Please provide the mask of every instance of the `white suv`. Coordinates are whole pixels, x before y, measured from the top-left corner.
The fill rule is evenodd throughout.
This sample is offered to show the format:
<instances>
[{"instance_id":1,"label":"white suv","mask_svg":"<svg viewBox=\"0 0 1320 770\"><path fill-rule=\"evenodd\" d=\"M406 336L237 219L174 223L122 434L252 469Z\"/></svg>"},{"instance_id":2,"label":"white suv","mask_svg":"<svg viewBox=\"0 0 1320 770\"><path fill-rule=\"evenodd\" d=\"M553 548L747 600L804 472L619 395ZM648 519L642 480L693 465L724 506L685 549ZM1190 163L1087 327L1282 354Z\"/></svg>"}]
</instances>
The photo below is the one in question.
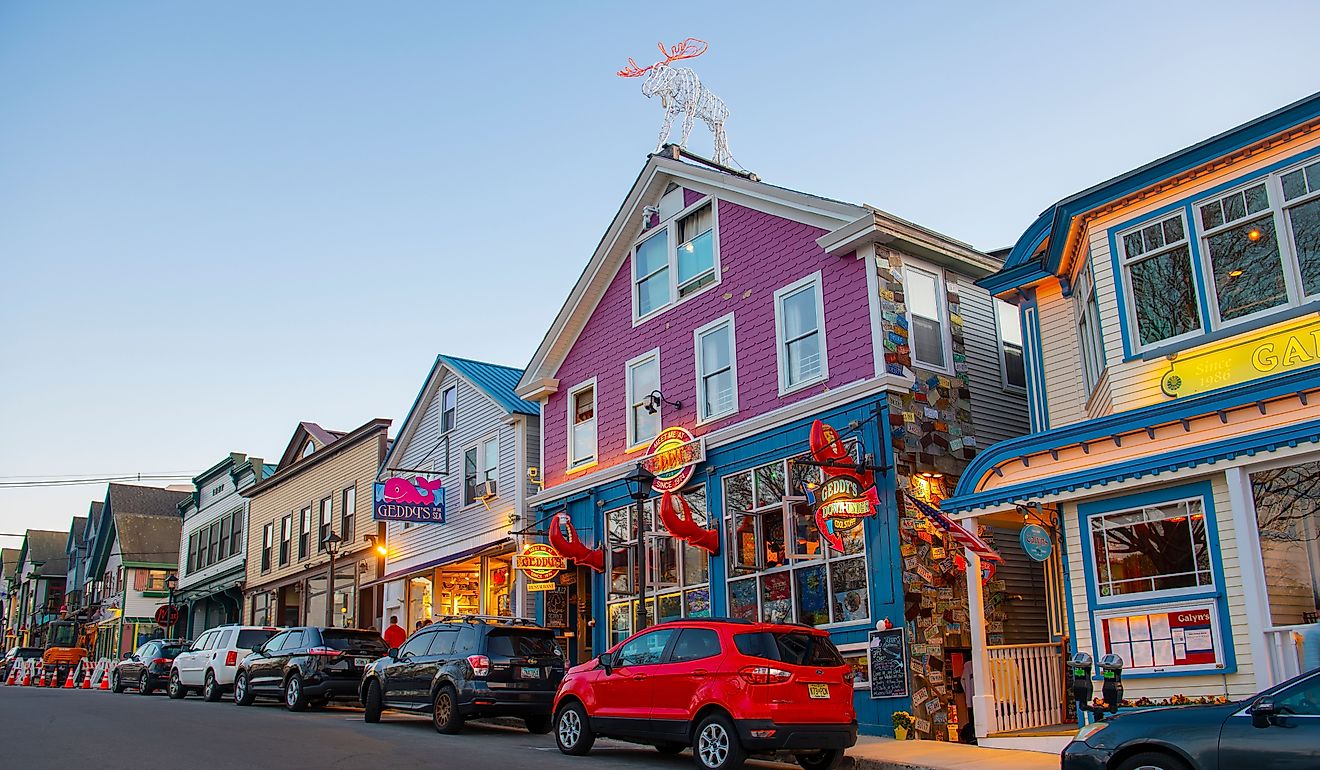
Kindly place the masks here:
<instances>
[{"instance_id":1,"label":"white suv","mask_svg":"<svg viewBox=\"0 0 1320 770\"><path fill-rule=\"evenodd\" d=\"M274 627L228 625L215 628L203 633L189 649L178 654L173 661L168 689L169 697L176 699L184 698L191 690L200 690L205 700L213 702L220 700L223 693L232 687L237 666L247 655L281 630Z\"/></svg>"}]
</instances>

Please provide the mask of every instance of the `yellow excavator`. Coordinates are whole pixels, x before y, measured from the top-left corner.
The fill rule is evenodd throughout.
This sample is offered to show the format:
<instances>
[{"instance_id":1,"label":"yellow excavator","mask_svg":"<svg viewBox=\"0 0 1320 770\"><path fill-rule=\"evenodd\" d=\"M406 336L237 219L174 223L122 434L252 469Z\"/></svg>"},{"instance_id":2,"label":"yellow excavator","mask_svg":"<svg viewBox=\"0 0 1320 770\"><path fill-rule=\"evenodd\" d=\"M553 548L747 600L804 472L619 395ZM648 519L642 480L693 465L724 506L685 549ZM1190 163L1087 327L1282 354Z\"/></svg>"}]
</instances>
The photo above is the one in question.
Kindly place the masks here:
<instances>
[{"instance_id":1,"label":"yellow excavator","mask_svg":"<svg viewBox=\"0 0 1320 770\"><path fill-rule=\"evenodd\" d=\"M78 622L70 620L58 620L49 624L42 660L47 678L55 677L56 686L62 686L71 671L75 670L80 662L86 658L88 653L80 634Z\"/></svg>"}]
</instances>

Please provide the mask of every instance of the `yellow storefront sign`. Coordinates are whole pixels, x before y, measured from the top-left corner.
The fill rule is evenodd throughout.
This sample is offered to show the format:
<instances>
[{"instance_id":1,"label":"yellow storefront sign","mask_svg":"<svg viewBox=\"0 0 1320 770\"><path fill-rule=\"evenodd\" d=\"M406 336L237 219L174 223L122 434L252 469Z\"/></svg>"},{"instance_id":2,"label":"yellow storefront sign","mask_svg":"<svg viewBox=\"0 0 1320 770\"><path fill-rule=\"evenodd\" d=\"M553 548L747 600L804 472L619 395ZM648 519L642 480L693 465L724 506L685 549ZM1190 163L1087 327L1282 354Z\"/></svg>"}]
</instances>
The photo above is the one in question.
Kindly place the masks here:
<instances>
[{"instance_id":1,"label":"yellow storefront sign","mask_svg":"<svg viewBox=\"0 0 1320 770\"><path fill-rule=\"evenodd\" d=\"M1184 397L1265 377L1302 369L1320 362L1320 318L1311 317L1306 320L1238 341L1229 346L1175 358L1161 380L1161 390L1170 397Z\"/></svg>"}]
</instances>

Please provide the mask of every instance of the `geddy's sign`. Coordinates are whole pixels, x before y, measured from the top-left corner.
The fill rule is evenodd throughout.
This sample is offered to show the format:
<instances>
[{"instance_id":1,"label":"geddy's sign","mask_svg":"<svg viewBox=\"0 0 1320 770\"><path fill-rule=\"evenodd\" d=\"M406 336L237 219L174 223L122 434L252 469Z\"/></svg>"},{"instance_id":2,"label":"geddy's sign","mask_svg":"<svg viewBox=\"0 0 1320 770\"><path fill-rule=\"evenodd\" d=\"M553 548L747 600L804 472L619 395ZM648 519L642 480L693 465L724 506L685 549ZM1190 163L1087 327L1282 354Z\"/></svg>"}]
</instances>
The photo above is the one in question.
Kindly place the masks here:
<instances>
[{"instance_id":1,"label":"geddy's sign","mask_svg":"<svg viewBox=\"0 0 1320 770\"><path fill-rule=\"evenodd\" d=\"M445 523L443 479L426 479L419 476L411 479L398 477L375 483L373 497L373 520L398 521L417 523Z\"/></svg>"}]
</instances>

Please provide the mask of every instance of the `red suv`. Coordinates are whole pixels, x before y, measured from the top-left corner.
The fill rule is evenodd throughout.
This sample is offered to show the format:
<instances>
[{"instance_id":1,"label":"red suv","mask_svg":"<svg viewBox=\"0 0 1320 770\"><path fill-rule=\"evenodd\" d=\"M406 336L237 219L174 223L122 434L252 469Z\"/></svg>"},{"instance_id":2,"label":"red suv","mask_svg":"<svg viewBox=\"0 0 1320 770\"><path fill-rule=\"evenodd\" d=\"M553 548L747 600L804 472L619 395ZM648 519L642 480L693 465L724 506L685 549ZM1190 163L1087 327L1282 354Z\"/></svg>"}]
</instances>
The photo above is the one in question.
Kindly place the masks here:
<instances>
[{"instance_id":1,"label":"red suv","mask_svg":"<svg viewBox=\"0 0 1320 770\"><path fill-rule=\"evenodd\" d=\"M651 744L664 754L677 753L690 746L697 766L703 770L728 770L739 767L750 754L791 754L806 770L832 770L857 739L851 672L826 632L810 627L718 619L692 619L664 623L637 633L595 660L569 669L558 690L554 706L556 743L564 754L581 755L589 752L597 736Z\"/></svg>"}]
</instances>

